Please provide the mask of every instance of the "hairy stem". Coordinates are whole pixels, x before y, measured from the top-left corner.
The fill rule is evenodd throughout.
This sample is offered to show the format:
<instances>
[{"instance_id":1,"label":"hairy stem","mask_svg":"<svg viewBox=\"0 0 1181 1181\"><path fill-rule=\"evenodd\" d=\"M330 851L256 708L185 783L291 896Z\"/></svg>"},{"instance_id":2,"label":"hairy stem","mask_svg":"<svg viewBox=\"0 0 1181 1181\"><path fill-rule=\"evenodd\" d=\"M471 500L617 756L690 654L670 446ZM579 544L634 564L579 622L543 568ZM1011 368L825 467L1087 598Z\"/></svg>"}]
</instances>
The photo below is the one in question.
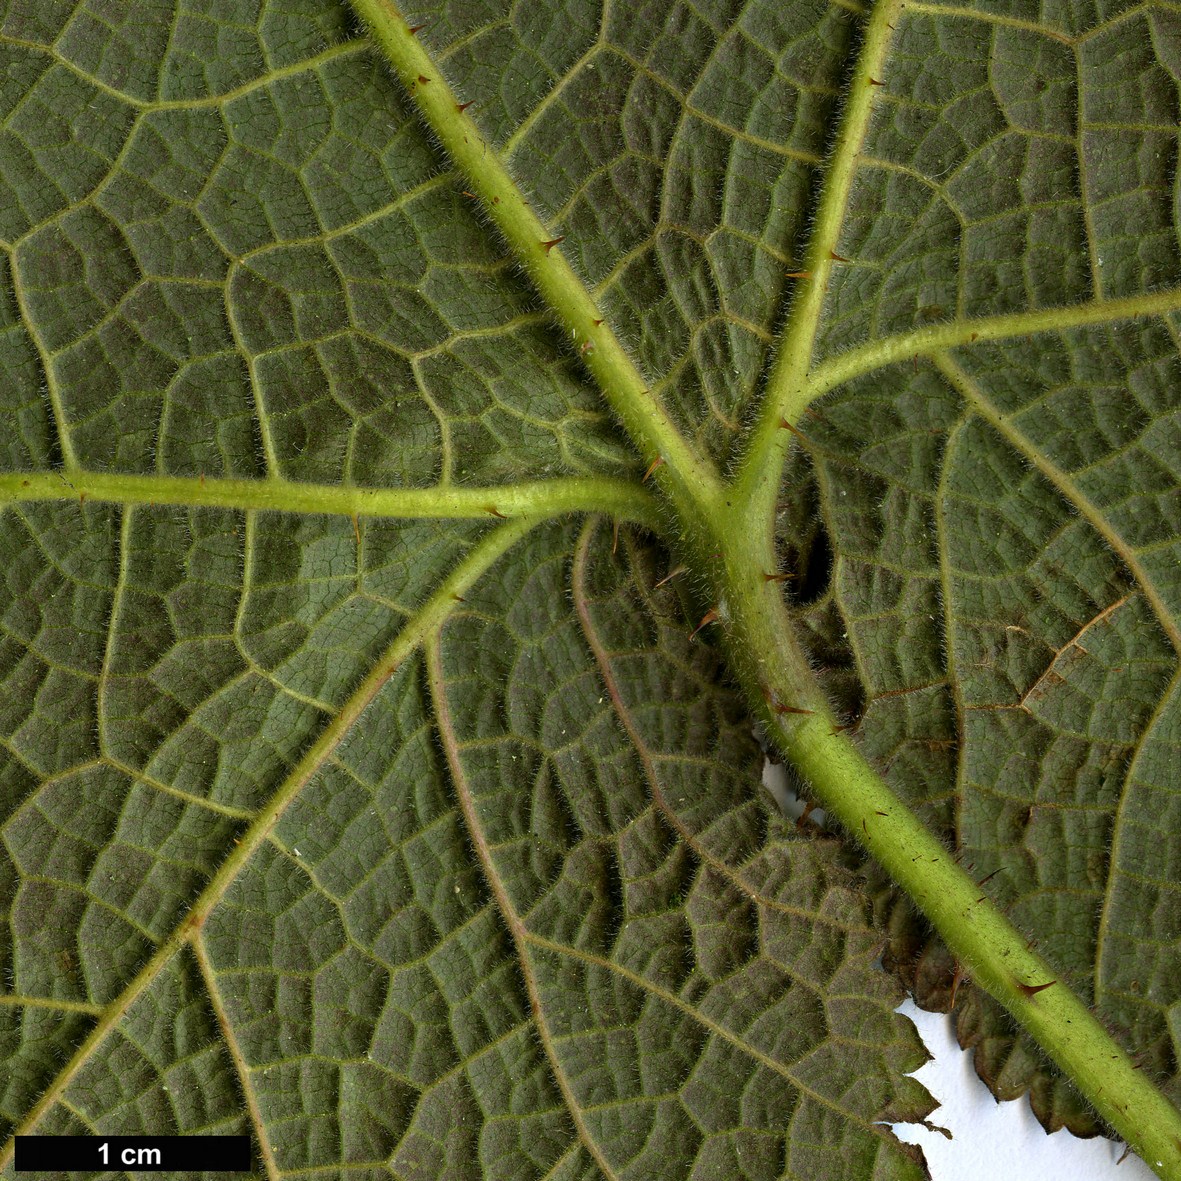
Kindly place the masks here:
<instances>
[{"instance_id":1,"label":"hairy stem","mask_svg":"<svg viewBox=\"0 0 1181 1181\"><path fill-rule=\"evenodd\" d=\"M950 349L1012 339L1045 332L1060 332L1093 324L1109 324L1121 320L1163 316L1181 310L1181 291L1171 288L1146 294L1117 298L1097 299L1075 304L1042 308L1029 311L953 320L868 342L826 359L814 367L801 394L807 400L795 408L797 414L808 404L850 380L888 365L910 361L917 356L930 356Z\"/></svg>"},{"instance_id":2,"label":"hairy stem","mask_svg":"<svg viewBox=\"0 0 1181 1181\"><path fill-rule=\"evenodd\" d=\"M465 174L540 293L585 352L588 366L643 456L664 459L659 485L673 503L686 556L713 594L715 617L724 630L733 668L774 741L808 778L818 799L908 892L976 982L1010 1010L1102 1115L1165 1181L1181 1181L1181 1115L1136 1067L1090 1012L958 865L951 854L896 795L838 727L798 644L776 580L771 525L787 434L779 428L810 401L811 355L827 280L855 163L900 0L887 0L874 8L818 212L808 262L811 285L792 312L745 459L732 486L722 484L709 461L697 454L659 409L637 372L504 167L463 112L420 42L388 0L352 0L372 29L431 129Z\"/></svg>"},{"instance_id":3,"label":"hairy stem","mask_svg":"<svg viewBox=\"0 0 1181 1181\"><path fill-rule=\"evenodd\" d=\"M62 472L0 474L0 505L28 501L60 500L223 508L241 511L265 510L378 518L417 519L484 519L555 516L571 513L604 513L657 530L660 522L659 501L635 482L601 477L576 477L484 487L446 485L418 488L389 488L310 484L277 479L268 480L135 475L68 469Z\"/></svg>"},{"instance_id":4,"label":"hairy stem","mask_svg":"<svg viewBox=\"0 0 1181 1181\"><path fill-rule=\"evenodd\" d=\"M894 793L845 733L839 729L795 639L794 628L775 583L751 576L772 559L774 553L750 532L732 527L718 529L714 544L722 547L723 565L713 570L732 666L775 743L809 781L818 800L913 899L975 983L1004 1005L1067 1075L1101 1115L1163 1179L1181 1180L1181 1114L1139 1069L1083 1003L960 866L940 841Z\"/></svg>"},{"instance_id":5,"label":"hairy stem","mask_svg":"<svg viewBox=\"0 0 1181 1181\"><path fill-rule=\"evenodd\" d=\"M430 129L467 178L481 207L509 244L518 261L569 336L572 343L649 465L662 461L656 477L663 485L691 485L695 494L717 493L721 481L712 463L693 449L661 408L582 281L577 276L559 248L563 238L542 223L494 149L484 138L422 45L416 33L389 0L352 0L352 6L370 28Z\"/></svg>"}]
</instances>

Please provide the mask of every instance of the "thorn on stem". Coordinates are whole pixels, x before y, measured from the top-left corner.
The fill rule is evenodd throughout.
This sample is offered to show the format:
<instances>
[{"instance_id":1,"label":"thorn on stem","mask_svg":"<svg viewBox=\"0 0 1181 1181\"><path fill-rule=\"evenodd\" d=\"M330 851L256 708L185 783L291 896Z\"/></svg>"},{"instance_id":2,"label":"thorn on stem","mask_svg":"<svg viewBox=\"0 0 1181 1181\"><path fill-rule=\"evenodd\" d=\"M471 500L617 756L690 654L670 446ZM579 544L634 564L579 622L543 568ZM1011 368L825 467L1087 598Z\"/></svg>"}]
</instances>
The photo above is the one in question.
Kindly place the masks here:
<instances>
[{"instance_id":1,"label":"thorn on stem","mask_svg":"<svg viewBox=\"0 0 1181 1181\"><path fill-rule=\"evenodd\" d=\"M551 240L541 242L541 244L546 254L549 254L553 247L561 243L565 238L564 234Z\"/></svg>"},{"instance_id":2,"label":"thorn on stem","mask_svg":"<svg viewBox=\"0 0 1181 1181\"><path fill-rule=\"evenodd\" d=\"M712 623L717 621L719 617L716 609L710 609L702 619L698 626L692 634L691 638L695 637L703 628Z\"/></svg>"},{"instance_id":3,"label":"thorn on stem","mask_svg":"<svg viewBox=\"0 0 1181 1181\"><path fill-rule=\"evenodd\" d=\"M786 277L794 279L810 279L813 273L809 270L800 270L802 271L785 272Z\"/></svg>"},{"instance_id":4,"label":"thorn on stem","mask_svg":"<svg viewBox=\"0 0 1181 1181\"><path fill-rule=\"evenodd\" d=\"M683 565L679 565L668 573L664 578L655 583L653 589L658 589L676 577L687 572L687 567Z\"/></svg>"},{"instance_id":5,"label":"thorn on stem","mask_svg":"<svg viewBox=\"0 0 1181 1181\"><path fill-rule=\"evenodd\" d=\"M412 26L408 26L408 33L411 35L415 35L425 27L425 23Z\"/></svg>"},{"instance_id":6,"label":"thorn on stem","mask_svg":"<svg viewBox=\"0 0 1181 1181\"><path fill-rule=\"evenodd\" d=\"M803 831L810 819L812 813L816 810L816 805L812 800L805 801L804 809L800 816L796 822L796 827L797 831Z\"/></svg>"},{"instance_id":7,"label":"thorn on stem","mask_svg":"<svg viewBox=\"0 0 1181 1181\"><path fill-rule=\"evenodd\" d=\"M774 582L781 583L794 577L793 573L788 571L777 573L771 573L763 572L763 578L764 582Z\"/></svg>"},{"instance_id":8,"label":"thorn on stem","mask_svg":"<svg viewBox=\"0 0 1181 1181\"><path fill-rule=\"evenodd\" d=\"M843 263L849 263L851 260L838 254L830 249L829 254L831 260Z\"/></svg>"},{"instance_id":9,"label":"thorn on stem","mask_svg":"<svg viewBox=\"0 0 1181 1181\"><path fill-rule=\"evenodd\" d=\"M872 77L869 78L869 82L872 86L876 86L880 87L885 85L884 82L880 81Z\"/></svg>"},{"instance_id":10,"label":"thorn on stem","mask_svg":"<svg viewBox=\"0 0 1181 1181\"><path fill-rule=\"evenodd\" d=\"M1028 985L1017 982L1018 989L1027 997L1031 997L1049 987L1058 981L1052 980L1039 985Z\"/></svg>"},{"instance_id":11,"label":"thorn on stem","mask_svg":"<svg viewBox=\"0 0 1181 1181\"><path fill-rule=\"evenodd\" d=\"M795 426L785 419L781 418L779 424L779 429L783 429L787 430L801 439L808 442L807 436Z\"/></svg>"},{"instance_id":12,"label":"thorn on stem","mask_svg":"<svg viewBox=\"0 0 1181 1181\"><path fill-rule=\"evenodd\" d=\"M430 83L431 79L424 75L420 74L417 78L418 84L425 85Z\"/></svg>"},{"instance_id":13,"label":"thorn on stem","mask_svg":"<svg viewBox=\"0 0 1181 1181\"><path fill-rule=\"evenodd\" d=\"M457 110L462 113L467 109L474 104L475 100L468 100L468 101L456 104Z\"/></svg>"},{"instance_id":14,"label":"thorn on stem","mask_svg":"<svg viewBox=\"0 0 1181 1181\"><path fill-rule=\"evenodd\" d=\"M484 507L484 511L500 519L508 519L505 515L498 510L494 505L488 505Z\"/></svg>"},{"instance_id":15,"label":"thorn on stem","mask_svg":"<svg viewBox=\"0 0 1181 1181\"><path fill-rule=\"evenodd\" d=\"M663 456L657 456L648 467L642 479L642 483L647 481L656 469L665 463Z\"/></svg>"}]
</instances>

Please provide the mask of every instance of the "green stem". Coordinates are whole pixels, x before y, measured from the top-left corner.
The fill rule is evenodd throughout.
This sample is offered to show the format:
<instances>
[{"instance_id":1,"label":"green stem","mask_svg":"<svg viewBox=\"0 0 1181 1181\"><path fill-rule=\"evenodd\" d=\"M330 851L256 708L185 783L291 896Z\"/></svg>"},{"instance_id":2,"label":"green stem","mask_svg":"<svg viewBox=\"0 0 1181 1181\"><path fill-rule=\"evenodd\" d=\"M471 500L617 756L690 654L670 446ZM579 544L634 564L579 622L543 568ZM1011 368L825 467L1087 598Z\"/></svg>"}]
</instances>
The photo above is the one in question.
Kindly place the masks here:
<instances>
[{"instance_id":1,"label":"green stem","mask_svg":"<svg viewBox=\"0 0 1181 1181\"><path fill-rule=\"evenodd\" d=\"M664 459L660 485L673 502L691 562L710 587L736 672L771 737L809 779L818 799L909 893L978 985L1007 1007L1109 1122L1165 1181L1181 1181L1181 1115L1139 1070L1087 1009L868 763L837 725L796 639L779 589L770 527L786 442L779 420L797 415L810 398L811 355L843 211L895 14L903 0L885 0L871 17L820 207L807 266L813 275L790 320L752 441L733 486L727 488L655 405L634 366L601 321L587 292L546 240L549 236L490 147L461 110L423 47L388 0L352 0L372 28L431 128L467 177L536 286L578 343L592 342L586 363L643 454Z\"/></svg>"},{"instance_id":2,"label":"green stem","mask_svg":"<svg viewBox=\"0 0 1181 1181\"><path fill-rule=\"evenodd\" d=\"M523 269L555 315L648 463L664 462L655 474L664 486L681 485L680 492L717 496L721 481L712 463L695 452L661 408L596 303L558 248L562 239L540 221L495 150L484 139L416 35L390 0L352 0L352 5L383 49L430 129L466 177L482 207L509 244Z\"/></svg>"},{"instance_id":3,"label":"green stem","mask_svg":"<svg viewBox=\"0 0 1181 1181\"><path fill-rule=\"evenodd\" d=\"M910 809L895 794L837 725L798 645L777 584L752 576L773 558L751 532L724 526L714 536L725 560L716 584L732 665L773 740L810 783L818 801L878 860L933 925L973 982L1003 1004L1077 1086L1100 1114L1162 1179L1181 1181L1181 1114L1151 1082L1074 993Z\"/></svg>"},{"instance_id":4,"label":"green stem","mask_svg":"<svg viewBox=\"0 0 1181 1181\"><path fill-rule=\"evenodd\" d=\"M378 488L306 484L277 479L256 480L224 478L153 476L95 472L78 469L60 472L0 474L0 505L24 501L62 500L214 507L238 510L264 510L398 519L485 519L554 516L576 513L604 513L660 531L660 502L635 482L603 477L573 477L489 487L440 486L420 488Z\"/></svg>"}]
</instances>

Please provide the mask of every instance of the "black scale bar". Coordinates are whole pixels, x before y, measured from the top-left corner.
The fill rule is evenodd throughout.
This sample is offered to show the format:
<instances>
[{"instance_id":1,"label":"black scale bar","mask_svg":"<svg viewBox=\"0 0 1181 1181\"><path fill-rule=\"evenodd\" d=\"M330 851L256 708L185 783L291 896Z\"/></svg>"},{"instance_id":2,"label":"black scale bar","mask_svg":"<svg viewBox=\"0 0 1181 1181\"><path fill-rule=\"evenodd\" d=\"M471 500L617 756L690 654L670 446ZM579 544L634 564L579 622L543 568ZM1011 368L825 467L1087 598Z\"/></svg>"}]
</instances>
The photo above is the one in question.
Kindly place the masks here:
<instances>
[{"instance_id":1,"label":"black scale bar","mask_svg":"<svg viewBox=\"0 0 1181 1181\"><path fill-rule=\"evenodd\" d=\"M250 1137L243 1136L16 1136L15 1172L63 1171L70 1172L246 1172L253 1168Z\"/></svg>"}]
</instances>

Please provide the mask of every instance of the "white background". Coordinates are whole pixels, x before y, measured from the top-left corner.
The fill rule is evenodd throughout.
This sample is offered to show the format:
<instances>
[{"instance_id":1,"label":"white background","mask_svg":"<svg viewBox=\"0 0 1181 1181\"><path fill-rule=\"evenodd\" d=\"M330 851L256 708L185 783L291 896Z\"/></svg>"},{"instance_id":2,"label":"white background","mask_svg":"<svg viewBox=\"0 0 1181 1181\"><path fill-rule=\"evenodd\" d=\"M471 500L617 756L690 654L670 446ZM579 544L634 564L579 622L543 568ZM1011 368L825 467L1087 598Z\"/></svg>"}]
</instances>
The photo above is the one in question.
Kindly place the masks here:
<instances>
[{"instance_id":1,"label":"white background","mask_svg":"<svg viewBox=\"0 0 1181 1181\"><path fill-rule=\"evenodd\" d=\"M1064 1129L1048 1137L1034 1117L1026 1098L998 1104L975 1074L970 1054L958 1049L948 1016L923 1012L909 1000L898 1010L914 1020L933 1060L914 1073L941 1105L928 1117L930 1122L953 1131L952 1141L919 1125L895 1124L894 1130L901 1140L922 1145L934 1181L1156 1181L1154 1176L1141 1160L1131 1154L1120 1164L1116 1164L1125 1146L1102 1138L1079 1140Z\"/></svg>"}]
</instances>

